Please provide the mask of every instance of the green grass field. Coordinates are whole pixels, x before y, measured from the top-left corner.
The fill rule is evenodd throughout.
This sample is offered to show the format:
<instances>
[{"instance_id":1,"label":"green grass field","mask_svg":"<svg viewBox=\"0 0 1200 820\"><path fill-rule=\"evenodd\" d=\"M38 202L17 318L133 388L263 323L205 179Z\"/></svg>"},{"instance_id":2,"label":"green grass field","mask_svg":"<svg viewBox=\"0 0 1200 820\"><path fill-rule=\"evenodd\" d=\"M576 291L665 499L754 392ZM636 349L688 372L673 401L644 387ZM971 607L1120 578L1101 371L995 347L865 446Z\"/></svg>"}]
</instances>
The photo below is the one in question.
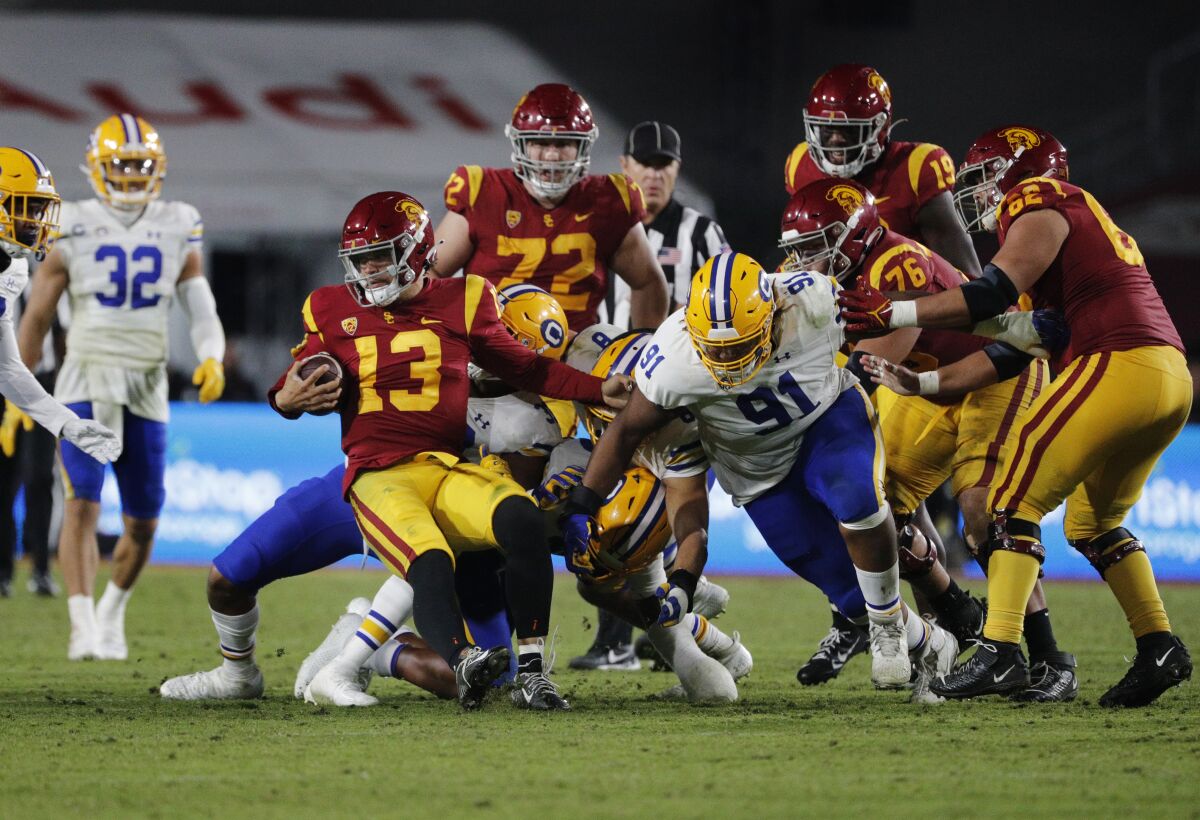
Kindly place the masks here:
<instances>
[{"instance_id":1,"label":"green grass field","mask_svg":"<svg viewBox=\"0 0 1200 820\"><path fill-rule=\"evenodd\" d=\"M298 817L459 816L777 817L786 816L1200 816L1200 691L1194 683L1172 691L1151 708L1123 713L1099 709L1094 700L1122 674L1133 647L1117 605L1100 584L1051 584L1049 593L1061 645L1079 656L1082 694L1075 704L1047 707L1017 705L998 700L915 708L901 694L872 691L865 657L855 658L837 682L813 689L801 689L793 675L827 627L826 612L814 589L792 579L724 579L734 598L720 626L741 631L757 662L737 705L698 707L647 700L674 679L663 673L574 673L565 662L589 644L591 614L562 578L554 606L560 637L556 677L572 701L574 712L548 715L517 712L499 698L471 715L389 679L372 685L383 705L360 711L317 709L290 698L294 672L352 596L372 593L384 575L333 571L279 583L263 593L259 654L269 690L263 701L210 704L162 702L155 689L164 677L213 666L219 660L204 598L204 569L150 568L129 606L130 659L127 663L66 662L67 617L64 602L35 599L21 589L0 603L4 656L0 687L0 816ZM1200 587L1167 587L1163 594L1178 632L1200 648Z\"/></svg>"}]
</instances>

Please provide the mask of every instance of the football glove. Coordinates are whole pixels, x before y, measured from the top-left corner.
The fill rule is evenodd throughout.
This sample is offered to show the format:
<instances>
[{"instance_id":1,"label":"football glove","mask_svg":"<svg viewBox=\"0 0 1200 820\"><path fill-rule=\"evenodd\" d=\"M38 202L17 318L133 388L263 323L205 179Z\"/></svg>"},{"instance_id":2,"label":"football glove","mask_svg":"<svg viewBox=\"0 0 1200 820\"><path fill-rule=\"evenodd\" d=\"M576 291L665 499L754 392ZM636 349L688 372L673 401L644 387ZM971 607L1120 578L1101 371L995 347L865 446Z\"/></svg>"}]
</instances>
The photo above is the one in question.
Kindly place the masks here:
<instances>
[{"instance_id":1,"label":"football glove","mask_svg":"<svg viewBox=\"0 0 1200 820\"><path fill-rule=\"evenodd\" d=\"M32 418L11 401L6 400L3 419L0 423L0 449L6 457L12 458L16 450L17 428L21 428L26 432L31 432L35 426Z\"/></svg>"},{"instance_id":2,"label":"football glove","mask_svg":"<svg viewBox=\"0 0 1200 820\"><path fill-rule=\"evenodd\" d=\"M690 609L690 602L685 590L668 582L659 586L655 591L655 596L659 601L660 607L657 621L660 625L668 627L678 624Z\"/></svg>"},{"instance_id":3,"label":"football glove","mask_svg":"<svg viewBox=\"0 0 1200 820\"><path fill-rule=\"evenodd\" d=\"M73 419L65 424L61 432L62 437L102 464L114 461L121 455L122 443L115 433L100 423L89 419Z\"/></svg>"},{"instance_id":4,"label":"football glove","mask_svg":"<svg viewBox=\"0 0 1200 820\"><path fill-rule=\"evenodd\" d=\"M584 473L584 468L572 465L546 479L540 486L530 490L530 495L542 511L551 510L564 502L571 489L579 485L582 481Z\"/></svg>"},{"instance_id":5,"label":"football glove","mask_svg":"<svg viewBox=\"0 0 1200 820\"><path fill-rule=\"evenodd\" d=\"M599 526L594 517L581 512L574 512L560 516L559 523L564 542L564 553L567 569L577 576L589 575L595 570L592 561L592 551L599 548Z\"/></svg>"},{"instance_id":6,"label":"football glove","mask_svg":"<svg viewBox=\"0 0 1200 820\"><path fill-rule=\"evenodd\" d=\"M220 398L225 388L225 379L223 365L214 358L207 358L195 369L192 379L192 384L199 387L199 401L203 404L210 403Z\"/></svg>"},{"instance_id":7,"label":"football glove","mask_svg":"<svg viewBox=\"0 0 1200 820\"><path fill-rule=\"evenodd\" d=\"M987 336L1008 344L1030 355L1040 358L1048 358L1066 348L1070 339L1070 330L1062 314L1055 310L1040 309L1032 311L1014 311L1005 313L979 323L971 329L978 335Z\"/></svg>"},{"instance_id":8,"label":"football glove","mask_svg":"<svg viewBox=\"0 0 1200 820\"><path fill-rule=\"evenodd\" d=\"M858 289L841 289L837 297L841 311L841 315L846 324L845 332L861 335L881 335L891 331L892 300L879 290L864 283Z\"/></svg>"}]
</instances>

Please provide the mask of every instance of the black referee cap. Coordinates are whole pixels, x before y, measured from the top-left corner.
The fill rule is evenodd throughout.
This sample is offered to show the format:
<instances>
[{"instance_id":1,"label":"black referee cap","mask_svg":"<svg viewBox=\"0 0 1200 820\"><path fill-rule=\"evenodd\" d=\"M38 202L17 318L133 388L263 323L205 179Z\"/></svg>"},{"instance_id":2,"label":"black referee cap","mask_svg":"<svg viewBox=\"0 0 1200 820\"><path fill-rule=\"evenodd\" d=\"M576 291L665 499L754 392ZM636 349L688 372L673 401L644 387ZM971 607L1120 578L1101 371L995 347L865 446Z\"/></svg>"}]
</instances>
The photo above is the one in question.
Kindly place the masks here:
<instances>
[{"instance_id":1,"label":"black referee cap","mask_svg":"<svg viewBox=\"0 0 1200 820\"><path fill-rule=\"evenodd\" d=\"M656 158L663 157L674 160L681 160L681 141L678 133L672 126L656 121L644 121L636 125L628 132L625 142L625 154L631 156L640 163L646 163Z\"/></svg>"}]
</instances>

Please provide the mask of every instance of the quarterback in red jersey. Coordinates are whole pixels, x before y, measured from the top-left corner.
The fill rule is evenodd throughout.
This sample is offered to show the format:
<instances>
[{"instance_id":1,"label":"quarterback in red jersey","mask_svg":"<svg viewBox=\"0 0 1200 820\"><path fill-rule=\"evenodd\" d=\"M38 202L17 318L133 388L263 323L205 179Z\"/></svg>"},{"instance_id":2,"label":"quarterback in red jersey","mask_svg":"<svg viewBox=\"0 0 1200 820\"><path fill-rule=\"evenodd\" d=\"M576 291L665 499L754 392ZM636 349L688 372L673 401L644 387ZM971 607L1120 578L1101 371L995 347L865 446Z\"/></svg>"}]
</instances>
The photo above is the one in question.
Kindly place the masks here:
<instances>
[{"instance_id":1,"label":"quarterback in red jersey","mask_svg":"<svg viewBox=\"0 0 1200 820\"><path fill-rule=\"evenodd\" d=\"M398 192L381 192L362 199L346 218L339 255L346 269L346 285L322 287L309 296L302 311L306 336L294 364L269 392L271 405L287 419L340 406L343 448L348 458L344 488L364 537L391 571L408 581L414 589L414 617L422 635L456 671L460 701L467 709L477 706L490 685L508 667L508 649L483 650L470 644L454 592L454 553L499 547L506 557L506 589L519 644L517 705L542 709L569 709L542 670L542 650L550 615L552 564L538 509L516 482L461 460L469 386L466 367L470 358L510 384L558 398L601 404L608 394L616 404L627 385L603 382L527 349L500 323L494 288L477 276L442 281L425 276L436 246L427 211L415 199ZM333 355L345 374L346 394L339 396L341 379L319 387L320 368L303 380L298 377L301 361L319 352Z\"/></svg>"},{"instance_id":2,"label":"quarterback in red jersey","mask_svg":"<svg viewBox=\"0 0 1200 820\"><path fill-rule=\"evenodd\" d=\"M596 322L597 310L607 291L610 272L622 278L630 287L632 326L657 328L667 313L666 279L651 249L642 224L645 213L640 190L622 174L586 175L598 130L587 102L574 90L563 84L542 84L532 90L519 101L506 132L512 144L514 169L501 169L467 165L456 168L443 190L447 213L436 229L442 243L435 266L437 274L446 277L460 270L483 277L498 288L519 282L530 282L552 294L566 312L571 329L577 331Z\"/></svg>"},{"instance_id":3,"label":"quarterback in red jersey","mask_svg":"<svg viewBox=\"0 0 1200 820\"><path fill-rule=\"evenodd\" d=\"M954 633L962 646L978 636L983 617L982 605L960 589L938 560L937 552L912 522L920 504L948 479L963 516L969 544L985 543L988 525L987 486L1002 464L1005 439L1049 378L1047 365L1002 343L958 331L906 328L859 342L847 365L870 393L876 384L863 369L862 358L870 353L919 372L930 372L982 351L1001 381L953 398L915 396L879 405L886 456L884 487L898 527L902 575L928 600L939 624ZM862 281L875 288L902 293L936 293L958 287L968 280L962 273L924 245L882 227L871 194L856 182L824 177L797 190L784 210L780 246L788 252L784 270L813 270L835 276L848 288ZM1057 649L1040 582L1027 608L1029 653L1035 680L1015 697L1040 701L1073 699L1077 691L1074 657Z\"/></svg>"},{"instance_id":4,"label":"quarterback in red jersey","mask_svg":"<svg viewBox=\"0 0 1200 820\"><path fill-rule=\"evenodd\" d=\"M1122 524L1156 462L1188 418L1193 389L1179 336L1152 282L1136 242L1116 224L1090 193L1067 182L1066 149L1048 132L1016 124L989 130L972 144L960 173L966 187L961 197L976 204L963 214L965 220L991 210L979 223L997 228L1002 246L980 279L953 290L910 302L893 302L876 289L843 292L841 299L850 330L869 332L904 327L960 327L1004 312L1022 291L1030 293L1036 305L1062 311L1071 329L1070 354L1059 358L1059 376L1042 392L1012 431L1013 450L990 486L989 505L995 516L986 550L990 552L989 609L981 648L968 663L934 683L933 692L956 698L1013 691L1027 685L1028 669L1016 646L1022 632L1024 611L1044 556L1039 524L1044 516L1066 500L1065 532L1069 542L1093 564L1121 604L1137 643L1137 655L1128 673L1098 700L1102 706L1143 706L1192 675L1189 651L1171 629L1143 544ZM944 371L957 382L968 369L966 360Z\"/></svg>"},{"instance_id":5,"label":"quarterback in red jersey","mask_svg":"<svg viewBox=\"0 0 1200 820\"><path fill-rule=\"evenodd\" d=\"M807 184L826 177L855 180L873 193L881 223L892 231L918 240L973 278L980 274L980 266L970 240L955 217L951 195L955 184L955 167L945 149L930 143L903 142L890 139L892 120L892 93L889 85L876 70L866 65L842 64L827 71L814 84L804 111L806 139L792 150L785 164L785 186L791 195Z\"/></svg>"}]
</instances>

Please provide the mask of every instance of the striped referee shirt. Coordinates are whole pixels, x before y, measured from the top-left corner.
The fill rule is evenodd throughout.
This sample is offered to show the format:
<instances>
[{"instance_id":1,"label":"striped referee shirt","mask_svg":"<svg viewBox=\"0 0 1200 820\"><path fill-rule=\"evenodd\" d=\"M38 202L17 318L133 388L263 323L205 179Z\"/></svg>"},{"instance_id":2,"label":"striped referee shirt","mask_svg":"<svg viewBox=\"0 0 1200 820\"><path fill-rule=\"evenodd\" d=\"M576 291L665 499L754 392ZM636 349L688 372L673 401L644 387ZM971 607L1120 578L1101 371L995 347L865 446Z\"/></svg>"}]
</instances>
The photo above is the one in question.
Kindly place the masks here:
<instances>
[{"instance_id":1,"label":"striped referee shirt","mask_svg":"<svg viewBox=\"0 0 1200 820\"><path fill-rule=\"evenodd\" d=\"M671 303L669 313L686 303L692 278L697 270L710 258L730 249L723 233L716 221L672 198L646 229L650 245L666 277ZM608 296L600 308L600 321L628 328L630 321L629 304L630 288L621 278L613 275L610 279Z\"/></svg>"}]
</instances>

